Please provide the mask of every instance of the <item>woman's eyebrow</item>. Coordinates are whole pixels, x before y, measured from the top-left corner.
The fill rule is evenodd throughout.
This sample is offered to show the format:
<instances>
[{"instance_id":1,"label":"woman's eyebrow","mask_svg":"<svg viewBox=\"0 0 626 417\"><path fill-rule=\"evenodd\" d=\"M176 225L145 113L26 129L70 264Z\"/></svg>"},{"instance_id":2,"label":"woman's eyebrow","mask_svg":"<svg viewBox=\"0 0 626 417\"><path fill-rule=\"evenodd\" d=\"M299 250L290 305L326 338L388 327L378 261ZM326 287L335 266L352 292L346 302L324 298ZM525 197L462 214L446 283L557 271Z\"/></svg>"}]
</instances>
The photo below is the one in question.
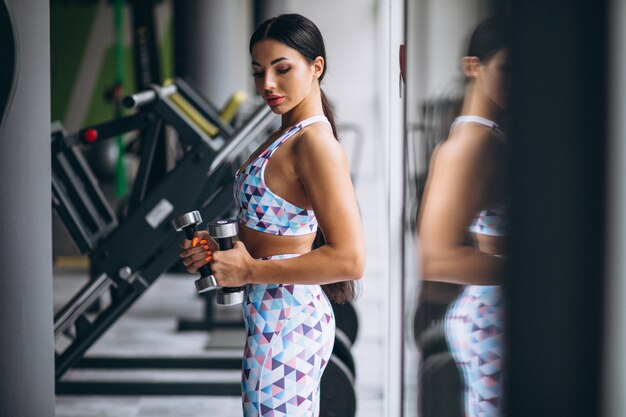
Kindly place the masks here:
<instances>
[{"instance_id":1,"label":"woman's eyebrow","mask_svg":"<svg viewBox=\"0 0 626 417\"><path fill-rule=\"evenodd\" d=\"M281 58L277 58L273 60L272 60L270 64L273 65L284 60L285 60L289 59L285 57L279 57ZM260 66L262 65L255 61L251 61L253 62L251 64L254 66Z\"/></svg>"}]
</instances>

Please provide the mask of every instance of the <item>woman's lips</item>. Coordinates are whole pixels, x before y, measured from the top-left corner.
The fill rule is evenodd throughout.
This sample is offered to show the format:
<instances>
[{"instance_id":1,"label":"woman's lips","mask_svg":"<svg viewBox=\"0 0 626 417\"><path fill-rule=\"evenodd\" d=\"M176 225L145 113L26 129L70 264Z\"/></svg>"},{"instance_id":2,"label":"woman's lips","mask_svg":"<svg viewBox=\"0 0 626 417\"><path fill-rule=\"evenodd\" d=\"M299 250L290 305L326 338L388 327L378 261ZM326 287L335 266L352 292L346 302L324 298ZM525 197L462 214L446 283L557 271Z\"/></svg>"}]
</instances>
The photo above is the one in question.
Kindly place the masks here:
<instances>
[{"instance_id":1,"label":"woman's lips","mask_svg":"<svg viewBox=\"0 0 626 417\"><path fill-rule=\"evenodd\" d=\"M280 104L284 101L284 97L275 95L269 95L267 96L266 97L266 101L269 106L274 107Z\"/></svg>"}]
</instances>

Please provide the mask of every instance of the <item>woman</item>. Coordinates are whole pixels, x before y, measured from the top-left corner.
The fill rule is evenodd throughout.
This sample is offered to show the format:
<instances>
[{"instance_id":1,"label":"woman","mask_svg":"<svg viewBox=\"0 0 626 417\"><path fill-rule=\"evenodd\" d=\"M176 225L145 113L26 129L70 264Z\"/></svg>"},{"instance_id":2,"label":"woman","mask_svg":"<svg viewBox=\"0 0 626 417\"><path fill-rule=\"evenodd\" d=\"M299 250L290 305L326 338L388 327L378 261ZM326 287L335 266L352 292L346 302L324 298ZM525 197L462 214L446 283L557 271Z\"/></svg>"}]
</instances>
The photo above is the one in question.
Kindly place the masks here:
<instances>
[{"instance_id":1,"label":"woman","mask_svg":"<svg viewBox=\"0 0 626 417\"><path fill-rule=\"evenodd\" d=\"M448 309L445 320L446 336L451 352L464 374L466 416L502 416L503 326L503 302L501 286L504 282L506 263L506 165L509 147L505 134L507 98L506 74L509 42L507 21L493 16L480 24L472 34L467 55L463 59L463 68L467 84L461 115L455 119L447 140L438 146L433 155L418 221L423 279L461 284L465 286L458 298Z\"/></svg>"},{"instance_id":2,"label":"woman","mask_svg":"<svg viewBox=\"0 0 626 417\"><path fill-rule=\"evenodd\" d=\"M242 397L245 416L314 416L318 415L320 378L332 352L335 328L333 312L329 301L346 302L354 298L354 282L363 274L365 251L361 222L346 158L336 136L332 112L320 87L326 68L326 53L321 33L311 21L300 15L288 14L270 19L260 25L252 35L249 46L256 89L275 113L281 115L282 125L253 153L236 174L235 196L239 210L239 240L232 250L215 252L197 242L209 239L207 232L200 232L193 241L184 241L180 255L188 271L193 273L209 261L219 285L227 287L247 286L244 312L247 332L242 375ZM326 243L311 251L317 234Z\"/></svg>"}]
</instances>

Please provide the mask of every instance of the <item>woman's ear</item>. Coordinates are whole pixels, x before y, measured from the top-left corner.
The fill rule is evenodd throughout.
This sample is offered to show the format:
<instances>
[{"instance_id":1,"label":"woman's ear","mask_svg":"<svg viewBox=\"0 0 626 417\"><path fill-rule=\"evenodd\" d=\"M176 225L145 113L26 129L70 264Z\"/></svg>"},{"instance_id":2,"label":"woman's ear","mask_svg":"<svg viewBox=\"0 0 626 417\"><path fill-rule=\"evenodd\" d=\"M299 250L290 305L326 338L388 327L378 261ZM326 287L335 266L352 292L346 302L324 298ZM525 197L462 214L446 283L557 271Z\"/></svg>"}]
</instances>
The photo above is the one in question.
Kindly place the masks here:
<instances>
[{"instance_id":1,"label":"woman's ear","mask_svg":"<svg viewBox=\"0 0 626 417\"><path fill-rule=\"evenodd\" d=\"M315 58L315 59L312 66L313 68L313 74L316 79L319 79L322 75L324 71L325 63L324 58L320 56L319 56Z\"/></svg>"},{"instance_id":2,"label":"woman's ear","mask_svg":"<svg viewBox=\"0 0 626 417\"><path fill-rule=\"evenodd\" d=\"M464 75L468 78L477 78L479 74L479 71L481 63L478 57L474 56L464 56L463 59L463 69Z\"/></svg>"}]
</instances>

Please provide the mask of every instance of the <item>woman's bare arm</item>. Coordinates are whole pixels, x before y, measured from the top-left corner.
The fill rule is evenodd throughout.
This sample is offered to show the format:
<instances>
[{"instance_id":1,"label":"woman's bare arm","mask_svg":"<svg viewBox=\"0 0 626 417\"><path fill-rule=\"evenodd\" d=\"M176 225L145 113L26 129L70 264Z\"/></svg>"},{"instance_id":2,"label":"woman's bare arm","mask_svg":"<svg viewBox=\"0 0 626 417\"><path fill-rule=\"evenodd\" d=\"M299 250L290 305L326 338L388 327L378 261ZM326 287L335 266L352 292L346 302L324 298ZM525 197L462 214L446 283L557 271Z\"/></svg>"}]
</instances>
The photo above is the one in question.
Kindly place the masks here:
<instances>
[{"instance_id":1,"label":"woman's bare arm","mask_svg":"<svg viewBox=\"0 0 626 417\"><path fill-rule=\"evenodd\" d=\"M419 225L420 261L423 279L470 285L492 285L501 283L505 268L505 261L495 256L487 254L468 244L468 228L484 204L494 175L498 175L497 168L502 146L499 140L490 132L479 126L465 126L462 130L439 147L431 169L418 219Z\"/></svg>"}]
</instances>

